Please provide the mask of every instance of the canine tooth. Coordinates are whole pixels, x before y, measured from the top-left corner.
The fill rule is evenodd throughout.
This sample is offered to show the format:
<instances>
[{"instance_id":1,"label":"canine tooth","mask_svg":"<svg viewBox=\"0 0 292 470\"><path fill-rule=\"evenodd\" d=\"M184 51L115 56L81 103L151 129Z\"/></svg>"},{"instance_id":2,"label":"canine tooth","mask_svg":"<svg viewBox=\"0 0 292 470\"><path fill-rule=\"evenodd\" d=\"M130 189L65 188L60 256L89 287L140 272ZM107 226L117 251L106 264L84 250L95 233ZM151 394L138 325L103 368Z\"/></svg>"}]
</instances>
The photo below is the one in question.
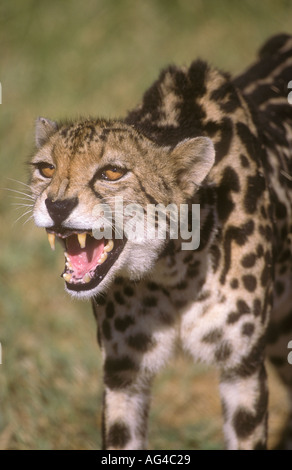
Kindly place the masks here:
<instances>
[{"instance_id":1,"label":"canine tooth","mask_svg":"<svg viewBox=\"0 0 292 470\"><path fill-rule=\"evenodd\" d=\"M108 240L108 241L105 247L104 248L104 252L108 252L112 251L113 247L114 247L114 243L113 240Z\"/></svg>"},{"instance_id":2,"label":"canine tooth","mask_svg":"<svg viewBox=\"0 0 292 470\"><path fill-rule=\"evenodd\" d=\"M55 250L55 234L53 233L49 233L47 234L48 236L48 240L52 250Z\"/></svg>"},{"instance_id":3,"label":"canine tooth","mask_svg":"<svg viewBox=\"0 0 292 470\"><path fill-rule=\"evenodd\" d=\"M86 244L86 233L78 233L77 236L79 244L82 249L85 248Z\"/></svg>"},{"instance_id":4,"label":"canine tooth","mask_svg":"<svg viewBox=\"0 0 292 470\"><path fill-rule=\"evenodd\" d=\"M62 277L63 275L63 277L66 282L70 282L72 278L72 275L68 273L64 272L66 273L63 273Z\"/></svg>"},{"instance_id":5,"label":"canine tooth","mask_svg":"<svg viewBox=\"0 0 292 470\"><path fill-rule=\"evenodd\" d=\"M90 273L86 273L82 280L85 284L86 283L90 282L91 278L89 274Z\"/></svg>"},{"instance_id":6,"label":"canine tooth","mask_svg":"<svg viewBox=\"0 0 292 470\"><path fill-rule=\"evenodd\" d=\"M108 253L104 252L103 253L100 257L98 261L99 264L101 264L106 260L108 255L106 254Z\"/></svg>"}]
</instances>

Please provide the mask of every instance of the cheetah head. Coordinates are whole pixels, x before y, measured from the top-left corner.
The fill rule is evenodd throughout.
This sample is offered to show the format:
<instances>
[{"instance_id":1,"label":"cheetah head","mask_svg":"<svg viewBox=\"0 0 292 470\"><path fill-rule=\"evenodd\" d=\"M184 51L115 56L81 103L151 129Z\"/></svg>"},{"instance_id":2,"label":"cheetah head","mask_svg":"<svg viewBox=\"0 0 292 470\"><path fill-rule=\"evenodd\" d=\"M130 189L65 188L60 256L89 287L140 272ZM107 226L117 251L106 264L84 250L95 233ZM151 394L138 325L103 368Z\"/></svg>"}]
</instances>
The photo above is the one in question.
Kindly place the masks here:
<instances>
[{"instance_id":1,"label":"cheetah head","mask_svg":"<svg viewBox=\"0 0 292 470\"><path fill-rule=\"evenodd\" d=\"M65 255L65 267L62 275L68 292L78 298L89 298L105 290L116 275L122 275L134 280L140 279L151 270L165 246L168 237L145 237L146 209L149 204L156 205L182 204L189 201L210 170L214 162L214 147L209 138L199 137L184 140L174 147L160 147L132 127L120 121L90 120L59 124L40 117L36 124L36 152L32 159L30 184L34 200L34 218L36 225L46 229L51 247L55 248L55 240L61 241ZM142 236L128 236L133 227L133 219L143 227Z\"/></svg>"}]
</instances>

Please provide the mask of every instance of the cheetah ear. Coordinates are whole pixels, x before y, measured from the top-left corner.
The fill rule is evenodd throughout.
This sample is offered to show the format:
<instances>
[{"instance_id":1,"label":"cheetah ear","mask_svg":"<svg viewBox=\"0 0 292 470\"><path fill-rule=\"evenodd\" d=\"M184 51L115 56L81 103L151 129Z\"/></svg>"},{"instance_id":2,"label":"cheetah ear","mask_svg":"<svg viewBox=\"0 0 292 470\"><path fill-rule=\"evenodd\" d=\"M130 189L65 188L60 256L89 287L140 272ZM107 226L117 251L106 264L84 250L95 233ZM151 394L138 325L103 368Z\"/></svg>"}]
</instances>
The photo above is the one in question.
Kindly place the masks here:
<instances>
[{"instance_id":1,"label":"cheetah ear","mask_svg":"<svg viewBox=\"0 0 292 470\"><path fill-rule=\"evenodd\" d=\"M192 196L196 186L201 184L211 169L215 161L215 151L213 143L208 137L197 137L195 138L186 139L182 141L173 149L172 154L173 161L175 165L178 182L181 188L187 196Z\"/></svg>"},{"instance_id":2,"label":"cheetah ear","mask_svg":"<svg viewBox=\"0 0 292 470\"><path fill-rule=\"evenodd\" d=\"M41 117L39 117L36 121L35 139L37 148L39 148L43 146L48 140L51 135L58 129L58 127L57 123L48 119Z\"/></svg>"}]
</instances>

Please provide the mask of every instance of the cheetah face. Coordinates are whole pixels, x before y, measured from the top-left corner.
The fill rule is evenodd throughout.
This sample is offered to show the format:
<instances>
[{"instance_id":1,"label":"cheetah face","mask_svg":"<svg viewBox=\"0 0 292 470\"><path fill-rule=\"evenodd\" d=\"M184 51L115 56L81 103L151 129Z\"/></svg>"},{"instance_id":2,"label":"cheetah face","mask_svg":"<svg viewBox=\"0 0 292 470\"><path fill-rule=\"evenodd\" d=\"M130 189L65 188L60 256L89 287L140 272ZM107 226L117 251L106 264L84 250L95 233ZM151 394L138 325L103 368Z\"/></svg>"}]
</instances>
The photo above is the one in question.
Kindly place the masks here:
<instances>
[{"instance_id":1,"label":"cheetah face","mask_svg":"<svg viewBox=\"0 0 292 470\"><path fill-rule=\"evenodd\" d=\"M51 247L54 249L56 239L60 241L64 249L65 257L65 267L62 275L68 292L74 296L86 298L91 297L105 290L116 275L121 275L137 281L151 270L165 246L167 237L150 239L146 237L130 238L123 228L132 222L136 205L142 209L141 216L146 225L146 209L148 204L153 202L166 206L173 203L180 204L186 202L194 192L196 187L205 177L214 163L214 150L212 142L205 137L190 139L182 142L173 149L159 147L129 126L117 121L83 121L72 124L59 125L41 117L37 122L36 142L37 150L32 160L31 187L35 199L34 216L36 225L46 229ZM123 212L125 207L132 206L132 212ZM122 210L117 202L123 201ZM119 224L122 215L124 225Z\"/></svg>"}]
</instances>

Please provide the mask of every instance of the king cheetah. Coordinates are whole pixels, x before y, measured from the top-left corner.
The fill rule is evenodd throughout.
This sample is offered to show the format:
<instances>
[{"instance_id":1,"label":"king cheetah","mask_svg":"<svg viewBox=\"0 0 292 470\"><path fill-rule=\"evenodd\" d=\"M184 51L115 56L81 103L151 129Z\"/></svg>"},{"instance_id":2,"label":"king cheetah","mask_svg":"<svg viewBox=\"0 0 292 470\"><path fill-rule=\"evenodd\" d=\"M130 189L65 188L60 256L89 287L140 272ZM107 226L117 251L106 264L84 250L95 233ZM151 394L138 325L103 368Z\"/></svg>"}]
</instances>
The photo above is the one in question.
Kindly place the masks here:
<instances>
[{"instance_id":1,"label":"king cheetah","mask_svg":"<svg viewBox=\"0 0 292 470\"><path fill-rule=\"evenodd\" d=\"M140 104L122 119L112 120L93 118L58 123L41 117L36 122L36 150L31 162L30 186L34 200L34 218L36 225L46 229L52 248L57 237L65 248L65 266L63 274L66 289L73 297L91 299L98 326L98 340L102 351L104 380L103 441L105 449L143 449L147 447L147 419L153 378L171 358L178 344L197 361L215 365L219 371L226 449L266 449L268 393L265 360L267 355L277 367L280 376L291 392L292 366L287 359L292 335L291 245L292 229L291 209L292 205L292 108L288 101L288 84L292 77L292 37L283 34L272 38L261 48L257 60L242 74L234 78L210 66L202 60L196 60L188 67L168 66L145 93ZM199 206L199 241L195 247L188 244L180 229L174 237L170 229L174 214L165 213L165 237L157 237L159 207L185 207L184 226L185 234L194 222L192 209ZM129 225L138 212L141 221L146 223L148 205L155 208L154 237L130 237L122 231L117 219L121 217ZM286 436L292 438L292 414ZM115 211L118 198L127 205ZM103 211L105 207L113 212L110 220Z\"/></svg>"}]
</instances>

